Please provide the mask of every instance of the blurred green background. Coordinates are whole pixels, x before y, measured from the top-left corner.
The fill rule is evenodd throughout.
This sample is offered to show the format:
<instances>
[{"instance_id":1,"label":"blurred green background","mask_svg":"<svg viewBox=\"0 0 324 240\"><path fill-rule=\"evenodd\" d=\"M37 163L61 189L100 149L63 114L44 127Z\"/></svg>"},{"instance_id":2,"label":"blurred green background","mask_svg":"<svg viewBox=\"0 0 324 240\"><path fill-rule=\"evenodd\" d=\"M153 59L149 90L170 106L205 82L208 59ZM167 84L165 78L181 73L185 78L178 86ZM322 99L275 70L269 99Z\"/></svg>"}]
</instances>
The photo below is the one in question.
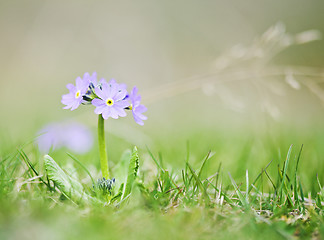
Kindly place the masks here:
<instances>
[{"instance_id":1,"label":"blurred green background","mask_svg":"<svg viewBox=\"0 0 324 240\"><path fill-rule=\"evenodd\" d=\"M305 144L306 157L304 167L310 162L314 165L304 171L312 173L323 169L323 110L324 95L321 85L324 79L324 40L306 41L318 38L324 31L324 2L319 0L257 1L253 0L207 1L32 1L2 0L0 4L0 77L2 147L10 143L20 144L33 138L37 130L47 123L73 118L95 129L97 121L92 106L85 106L72 112L62 109L61 95L67 93L66 84L73 83L76 77L95 70L99 77L112 78L125 83L130 87L136 85L143 97L143 102L148 108L148 119L143 127L136 125L131 116L122 119L106 121L109 134L109 151L113 159L118 159L124 149L134 144L145 150L145 144L154 150L163 152L168 162L181 167L186 154L186 142L191 143L192 152L196 153L198 162L210 150L220 153L218 159L229 166L236 166L237 156L248 147L250 156L241 161L240 166L245 167L251 165L260 168L270 161L274 154L284 156L290 144L296 144L296 152L301 144ZM272 46L271 42L260 47L257 40L272 26L267 36L288 33L294 43L284 47ZM294 35L309 30L318 30L299 35ZM248 57L254 50L256 54L252 59ZM254 159L245 164L246 159Z\"/></svg>"}]
</instances>

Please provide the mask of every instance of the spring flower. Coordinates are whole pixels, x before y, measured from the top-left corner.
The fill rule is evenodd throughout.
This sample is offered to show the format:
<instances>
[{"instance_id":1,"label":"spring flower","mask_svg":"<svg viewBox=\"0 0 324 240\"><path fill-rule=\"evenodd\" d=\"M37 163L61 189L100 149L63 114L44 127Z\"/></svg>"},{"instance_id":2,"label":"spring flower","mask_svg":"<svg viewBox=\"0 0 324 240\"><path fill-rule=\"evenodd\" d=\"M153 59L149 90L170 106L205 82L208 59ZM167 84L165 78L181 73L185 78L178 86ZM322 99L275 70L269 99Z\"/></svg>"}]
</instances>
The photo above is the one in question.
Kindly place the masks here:
<instances>
[{"instance_id":1,"label":"spring flower","mask_svg":"<svg viewBox=\"0 0 324 240\"><path fill-rule=\"evenodd\" d=\"M62 145L68 149L69 150L76 153L83 154L87 152L92 148L93 144L93 135L90 129L89 129L85 126L82 124L75 122L71 122L63 125L61 129L61 137Z\"/></svg>"},{"instance_id":2,"label":"spring flower","mask_svg":"<svg viewBox=\"0 0 324 240\"><path fill-rule=\"evenodd\" d=\"M127 85L122 83L120 84L119 84L114 80L116 79L111 79L108 83L109 85L113 85L117 87L116 88L118 89L118 91L126 90L127 89ZM127 94L126 95L127 97Z\"/></svg>"},{"instance_id":3,"label":"spring flower","mask_svg":"<svg viewBox=\"0 0 324 240\"><path fill-rule=\"evenodd\" d=\"M94 89L98 84L97 77L97 73L95 72L91 73L93 74L91 75L87 72L86 72L83 77L83 81L84 80L89 82L89 86L85 94L84 96L83 94L83 100L85 100L81 103L86 103L86 102L91 104L91 101L96 97L94 93Z\"/></svg>"},{"instance_id":4,"label":"spring flower","mask_svg":"<svg viewBox=\"0 0 324 240\"><path fill-rule=\"evenodd\" d=\"M40 130L37 134L38 135L37 139L37 143L39 150L43 153L47 153L51 150L53 150L60 147L61 144L60 143L58 134L59 126L58 128L57 124L48 124Z\"/></svg>"},{"instance_id":5,"label":"spring flower","mask_svg":"<svg viewBox=\"0 0 324 240\"><path fill-rule=\"evenodd\" d=\"M90 90L94 90L96 86L97 87L100 87L103 82L105 82L107 81L103 78L101 78L99 82L97 79L97 74L98 73L94 72L93 73L90 77L90 74L89 73L85 73L84 78L88 78L90 83L89 88L90 86Z\"/></svg>"},{"instance_id":6,"label":"spring flower","mask_svg":"<svg viewBox=\"0 0 324 240\"><path fill-rule=\"evenodd\" d=\"M90 81L91 80L87 77L86 77L83 79L79 77L76 80L76 86L72 85L74 84L69 84L66 86L70 92L67 94L62 96L62 98L61 102L65 105L64 109L68 109L71 108L71 111L76 109L83 101L83 97L87 92L89 87Z\"/></svg>"},{"instance_id":7,"label":"spring flower","mask_svg":"<svg viewBox=\"0 0 324 240\"><path fill-rule=\"evenodd\" d=\"M100 98L96 98L92 100L92 104L96 107L95 112L97 114L102 114L103 119L107 119L110 117L116 119L120 116L121 117L125 117L126 113L123 109L129 106L129 104L127 100L125 100L127 93L126 89L123 89L122 86L114 82L111 84L102 81L101 88L96 86L95 90L95 94Z\"/></svg>"},{"instance_id":8,"label":"spring flower","mask_svg":"<svg viewBox=\"0 0 324 240\"><path fill-rule=\"evenodd\" d=\"M129 107L130 110L132 110L133 115L135 122L139 124L140 125L144 125L143 119L144 120L146 120L148 118L142 114L143 112L147 111L147 108L143 105L140 104L141 99L141 95L137 95L138 90L135 86L129 96L130 102L131 100L131 104Z\"/></svg>"},{"instance_id":9,"label":"spring flower","mask_svg":"<svg viewBox=\"0 0 324 240\"><path fill-rule=\"evenodd\" d=\"M125 117L126 113L125 110L130 110L132 111L135 122L140 125L144 125L143 120L148 119L142 113L148 110L145 106L140 104L141 96L137 94L137 89L135 86L129 95L126 89L128 87L124 84L118 84L113 78L108 82L103 78L98 81L96 71L91 74L85 72L83 78L78 77L76 80L76 85L68 84L67 88L71 91L67 94L62 96L61 102L66 106L63 108L74 110L82 103L83 104L90 103L95 106L94 112L99 115L98 118L98 138L99 148L100 164L103 178L98 184L103 191L110 192L111 187L114 183L114 179L109 180L109 168L106 149L104 120L110 118L118 119L120 117ZM79 145L75 146L75 140L80 140L81 136L78 130L74 131L64 131L63 134L66 138L62 137L63 141L57 134L58 130L50 130L49 135L39 142L39 147L48 151L60 144L65 143L66 147L75 148L82 147L83 143ZM86 145L86 141L84 141L84 145Z\"/></svg>"},{"instance_id":10,"label":"spring flower","mask_svg":"<svg viewBox=\"0 0 324 240\"><path fill-rule=\"evenodd\" d=\"M37 139L37 143L39 150L43 153L49 153L50 150L58 149L62 147L66 147L70 151L81 154L88 152L91 148L93 144L93 137L91 131L85 126L77 122L58 122L52 123L47 125L40 130L37 134L38 135Z\"/></svg>"}]
</instances>

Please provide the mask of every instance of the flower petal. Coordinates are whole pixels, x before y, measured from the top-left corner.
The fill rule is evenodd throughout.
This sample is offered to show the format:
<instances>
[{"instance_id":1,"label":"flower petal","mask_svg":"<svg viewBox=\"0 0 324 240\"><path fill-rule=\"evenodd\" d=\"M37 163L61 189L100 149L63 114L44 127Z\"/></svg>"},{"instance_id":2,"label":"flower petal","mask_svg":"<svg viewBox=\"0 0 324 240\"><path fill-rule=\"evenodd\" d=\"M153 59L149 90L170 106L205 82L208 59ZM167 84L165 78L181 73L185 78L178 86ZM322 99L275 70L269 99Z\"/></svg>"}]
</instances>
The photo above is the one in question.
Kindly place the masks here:
<instances>
[{"instance_id":1,"label":"flower petal","mask_svg":"<svg viewBox=\"0 0 324 240\"><path fill-rule=\"evenodd\" d=\"M144 124L144 123L137 115L133 115L133 117L136 123L138 123L138 124L143 126Z\"/></svg>"},{"instance_id":2,"label":"flower petal","mask_svg":"<svg viewBox=\"0 0 324 240\"><path fill-rule=\"evenodd\" d=\"M102 113L102 115L104 119L108 119L111 115L110 108L107 107L107 109L106 107Z\"/></svg>"},{"instance_id":3,"label":"flower petal","mask_svg":"<svg viewBox=\"0 0 324 240\"><path fill-rule=\"evenodd\" d=\"M122 108L120 108L114 105L113 108L116 113L121 117L125 117L127 115L124 109Z\"/></svg>"},{"instance_id":4,"label":"flower petal","mask_svg":"<svg viewBox=\"0 0 324 240\"><path fill-rule=\"evenodd\" d=\"M67 84L66 87L70 92L76 92L76 87L72 84Z\"/></svg>"},{"instance_id":5,"label":"flower petal","mask_svg":"<svg viewBox=\"0 0 324 240\"><path fill-rule=\"evenodd\" d=\"M127 100L120 100L122 101L115 102L115 104L114 105L119 108L124 109L124 108L129 107L130 104L129 103Z\"/></svg>"},{"instance_id":6,"label":"flower petal","mask_svg":"<svg viewBox=\"0 0 324 240\"><path fill-rule=\"evenodd\" d=\"M77 77L75 81L76 81L76 89L80 90L82 85L82 78L81 77Z\"/></svg>"},{"instance_id":7,"label":"flower petal","mask_svg":"<svg viewBox=\"0 0 324 240\"><path fill-rule=\"evenodd\" d=\"M105 105L104 101L100 99L95 98L95 100L94 98L91 102L91 104L97 107L100 106Z\"/></svg>"},{"instance_id":8,"label":"flower petal","mask_svg":"<svg viewBox=\"0 0 324 240\"><path fill-rule=\"evenodd\" d=\"M140 105L136 107L136 111L140 113L146 112L147 110L147 109L144 105Z\"/></svg>"},{"instance_id":9,"label":"flower petal","mask_svg":"<svg viewBox=\"0 0 324 240\"><path fill-rule=\"evenodd\" d=\"M110 116L115 119L118 119L118 110L117 112L116 108L112 107L110 107L110 111L111 115Z\"/></svg>"},{"instance_id":10,"label":"flower petal","mask_svg":"<svg viewBox=\"0 0 324 240\"><path fill-rule=\"evenodd\" d=\"M127 91L124 89L117 91L114 97L115 101L117 101L125 99L126 95L127 95Z\"/></svg>"}]
</instances>

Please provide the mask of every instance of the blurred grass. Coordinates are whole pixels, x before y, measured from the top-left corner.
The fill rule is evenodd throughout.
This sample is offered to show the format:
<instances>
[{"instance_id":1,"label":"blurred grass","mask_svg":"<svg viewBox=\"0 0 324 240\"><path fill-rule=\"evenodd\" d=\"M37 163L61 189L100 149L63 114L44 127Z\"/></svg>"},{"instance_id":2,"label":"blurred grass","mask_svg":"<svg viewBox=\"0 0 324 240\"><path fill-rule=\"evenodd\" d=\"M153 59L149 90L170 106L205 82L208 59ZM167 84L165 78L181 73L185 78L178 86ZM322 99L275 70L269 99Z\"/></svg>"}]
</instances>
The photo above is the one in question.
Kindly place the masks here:
<instances>
[{"instance_id":1,"label":"blurred grass","mask_svg":"<svg viewBox=\"0 0 324 240\"><path fill-rule=\"evenodd\" d=\"M1 183L0 188L0 239L43 239L45 236L50 239L86 239L90 238L103 239L138 239L143 238L166 239L226 239L230 238L249 239L286 239L298 235L301 239L313 237L318 238L323 234L322 225L324 220L321 209L318 214L311 206L302 220L291 214L287 202L269 219L255 216L252 212L240 210L239 206L231 208L227 205L208 207L200 202L200 188L204 187L205 183L191 193L188 188L187 197L174 207L167 196L176 196L173 192L168 193L167 180L155 165L147 150L140 148L140 175L144 177L145 187L151 190L152 198L142 193L135 187L129 204L120 209L84 204L76 206L69 201L62 199L54 192L49 192L43 184L39 184L37 179L29 181L28 169L12 145L10 150L1 153L0 174ZM231 172L235 182L241 189L245 189L245 170L248 169L251 184L267 163L273 160L267 171L270 176L277 176L277 163L282 167L289 147L288 141L296 136L280 137L281 141L272 142L265 136L260 136L254 139L242 138L243 134L235 136L212 132L208 138L199 131L181 145L179 138L164 138L152 146L153 155L175 180L179 183L179 172L184 169L187 156L189 156L189 163L197 174L199 181L218 172L219 163L222 162L219 180L223 190L231 194L231 182L226 172ZM309 191L313 199L320 190L316 181L316 172L319 172L320 182L323 182L322 169L320 157L324 154L317 148L308 148L308 146L321 144L322 138L312 138L306 141L301 157L298 174L306 198ZM94 164L99 169L99 159L96 148L87 155L76 157L90 169L95 176L99 177L90 165ZM111 136L110 156L119 156L129 144ZM300 146L294 146L292 150L287 174L290 182L293 175ZM30 160L36 164L36 168L40 169L39 161L43 157L29 144L24 147ZM64 150L51 153L61 166L75 162L66 155ZM271 188L271 184L264 175L255 186L264 193L268 193ZM87 186L92 182L82 168L75 164L77 174ZM202 175L198 170L203 162L209 149L216 153L207 160ZM156 176L166 188L160 192L152 181ZM251 204L259 198L252 194L248 196ZM111 157L113 165L118 163L118 158ZM237 198L232 196L233 201L242 201Z\"/></svg>"},{"instance_id":2,"label":"blurred grass","mask_svg":"<svg viewBox=\"0 0 324 240\"><path fill-rule=\"evenodd\" d=\"M5 220L9 214L5 216L1 216L2 222L0 235L2 239L15 239L19 238L30 239L42 239L45 237L49 239L108 239L164 239L168 238L175 239L227 239L231 237L242 239L271 239L275 238L280 239L287 239L280 232L288 232L294 230L287 228L283 222L279 222L271 226L264 224L255 225L249 216L245 216L241 217L233 216L224 217L222 212L214 211L206 211L200 208L195 208L188 210L183 209L164 215L139 209L125 210L116 213L109 209L92 209L90 212L86 210L86 217L78 211L64 207L55 208L55 210L49 210L41 202L34 202L31 207L39 210L31 215L25 212L21 212L20 216L12 221L9 219Z\"/></svg>"},{"instance_id":3,"label":"blurred grass","mask_svg":"<svg viewBox=\"0 0 324 240\"><path fill-rule=\"evenodd\" d=\"M301 146L304 145L304 149L300 163L300 168L303 169L300 174L303 179L303 183L309 191L317 192L316 174L319 174L320 181L324 183L324 175L320 174L324 171L324 165L322 160L324 155L324 151L321 146L324 139L324 128L314 125L312 129L299 129L294 126L280 124L280 125L269 130L261 131L247 127L227 129L218 129L200 126L190 130L186 127L182 128L180 127L171 134L169 131L154 131L149 136L149 141L140 146L139 149L141 156L142 165L149 165L152 161L146 149L146 146L157 155L161 157L165 165L176 171L182 168L187 156L187 149L189 145L189 159L191 163L195 168L199 166L209 150L213 153L212 159L208 162L207 175L211 175L216 172L220 163L222 163L222 167L225 172L230 171L234 178L244 181L245 171L247 168L252 176L257 174L273 159L273 163L269 168L269 173L277 173L277 164L282 164L285 158L287 151L291 144L294 146L292 156L296 157ZM131 142L126 138L107 132L107 141L108 157L112 165L112 170L118 164L123 153L127 149L132 149L135 143ZM73 154L83 163L87 166L93 166L98 170L100 169L97 145L96 142L91 151L84 155ZM15 152L19 145L23 147L24 141L29 138L22 137L20 141L13 143L4 135L2 135L3 143L0 148L2 159L7 156ZM70 157L66 154L66 149L55 151L51 151L50 155L62 165L73 162ZM36 143L30 143L24 148L34 160L41 161L42 155L35 149ZM31 135L31 142L36 140ZM93 131L96 139L95 130Z\"/></svg>"}]
</instances>

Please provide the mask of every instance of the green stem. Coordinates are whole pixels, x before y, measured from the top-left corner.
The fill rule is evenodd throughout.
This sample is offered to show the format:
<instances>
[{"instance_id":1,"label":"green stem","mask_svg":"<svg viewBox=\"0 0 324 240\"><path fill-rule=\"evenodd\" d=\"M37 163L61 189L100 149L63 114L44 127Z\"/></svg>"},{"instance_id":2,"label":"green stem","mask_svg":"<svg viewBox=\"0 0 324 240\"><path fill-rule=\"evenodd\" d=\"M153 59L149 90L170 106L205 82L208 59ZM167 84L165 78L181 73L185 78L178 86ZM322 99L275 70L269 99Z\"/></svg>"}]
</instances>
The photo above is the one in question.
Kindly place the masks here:
<instances>
[{"instance_id":1,"label":"green stem","mask_svg":"<svg viewBox=\"0 0 324 240\"><path fill-rule=\"evenodd\" d=\"M104 178L109 179L109 174L108 159L107 155L105 139L104 120L102 116L102 114L100 114L98 118L98 141L99 145L100 163L101 167L102 175Z\"/></svg>"}]
</instances>

